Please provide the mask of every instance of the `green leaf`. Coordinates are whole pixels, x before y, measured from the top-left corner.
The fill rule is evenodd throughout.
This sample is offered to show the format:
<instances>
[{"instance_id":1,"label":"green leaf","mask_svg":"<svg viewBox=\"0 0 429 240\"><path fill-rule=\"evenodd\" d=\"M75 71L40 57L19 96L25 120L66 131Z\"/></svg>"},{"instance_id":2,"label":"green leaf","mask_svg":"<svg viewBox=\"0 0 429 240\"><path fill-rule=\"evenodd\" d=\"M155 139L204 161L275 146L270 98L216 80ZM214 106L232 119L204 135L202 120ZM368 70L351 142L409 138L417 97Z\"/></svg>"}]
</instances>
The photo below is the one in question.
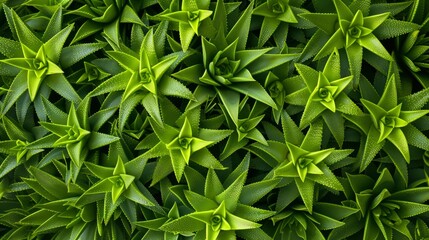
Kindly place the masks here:
<instances>
[{"instance_id":1,"label":"green leaf","mask_svg":"<svg viewBox=\"0 0 429 240\"><path fill-rule=\"evenodd\" d=\"M226 40L231 43L237 39L239 39L239 41L237 47L238 50L242 50L245 49L247 41L250 26L251 18L253 7L253 2L251 2L231 29L226 37Z\"/></svg>"},{"instance_id":2,"label":"green leaf","mask_svg":"<svg viewBox=\"0 0 429 240\"><path fill-rule=\"evenodd\" d=\"M178 81L170 77L165 77L160 83L158 87L160 92L164 95L179 97L183 98L188 99L194 100L194 97L191 91L184 85Z\"/></svg>"},{"instance_id":3,"label":"green leaf","mask_svg":"<svg viewBox=\"0 0 429 240\"><path fill-rule=\"evenodd\" d=\"M407 161L400 151L392 144L390 142L386 142L385 147L384 145L383 149L388 155L391 160L395 166L400 175L406 184L407 181L408 183L408 176Z\"/></svg>"},{"instance_id":4,"label":"green leaf","mask_svg":"<svg viewBox=\"0 0 429 240\"><path fill-rule=\"evenodd\" d=\"M322 214L333 218L338 220L343 219L359 211L357 209L345 206L329 203L319 202L314 205L314 211L320 214Z\"/></svg>"},{"instance_id":5,"label":"green leaf","mask_svg":"<svg viewBox=\"0 0 429 240\"><path fill-rule=\"evenodd\" d=\"M327 187L331 188L338 191L343 191L343 187L337 178L327 166L322 163L323 164L318 165L318 166L323 172L323 174L317 175L313 175L311 174L307 175L307 178Z\"/></svg>"},{"instance_id":6,"label":"green leaf","mask_svg":"<svg viewBox=\"0 0 429 240\"><path fill-rule=\"evenodd\" d=\"M11 172L13 170L19 165L22 163L17 161L15 156L11 155L8 155L2 162L0 166L0 177L2 178L7 174Z\"/></svg>"},{"instance_id":7,"label":"green leaf","mask_svg":"<svg viewBox=\"0 0 429 240\"><path fill-rule=\"evenodd\" d=\"M417 215L419 215L425 213L429 211L429 206L425 204L411 202L405 201L392 200L392 202L399 205L400 207L398 210L398 214L402 219L407 218L413 217Z\"/></svg>"},{"instance_id":8,"label":"green leaf","mask_svg":"<svg viewBox=\"0 0 429 240\"><path fill-rule=\"evenodd\" d=\"M186 198L193 208L198 212L212 210L216 209L218 206L218 205L215 201L211 199L201 195L188 190L185 190L184 193L186 197Z\"/></svg>"},{"instance_id":9,"label":"green leaf","mask_svg":"<svg viewBox=\"0 0 429 240\"><path fill-rule=\"evenodd\" d=\"M103 94L118 91L125 90L129 80L132 75L129 71L125 71L112 77L106 80L91 91L88 95L94 97L94 96L98 96Z\"/></svg>"},{"instance_id":10,"label":"green leaf","mask_svg":"<svg viewBox=\"0 0 429 240\"><path fill-rule=\"evenodd\" d=\"M277 105L265 90L259 83L255 82L248 82L244 83L235 83L231 85L227 86L230 88L245 95L247 95L252 98L265 104L272 107L272 108L277 109Z\"/></svg>"},{"instance_id":11,"label":"green leaf","mask_svg":"<svg viewBox=\"0 0 429 240\"><path fill-rule=\"evenodd\" d=\"M363 55L363 50L361 45L357 44L354 44L349 47L348 47L346 51L349 63L350 63L350 71L352 75L353 76L354 76L353 82L353 86L355 89L359 85L361 72ZM374 46L370 46L371 48ZM366 41L369 42L369 40ZM389 57L390 59L390 54Z\"/></svg>"},{"instance_id":12,"label":"green leaf","mask_svg":"<svg viewBox=\"0 0 429 240\"><path fill-rule=\"evenodd\" d=\"M27 82L26 84L27 78L26 73L25 71L21 71L14 79L9 89L11 90L7 92L7 93L4 100L4 104L1 106L3 114L7 113L10 109L16 102L20 96L24 93L27 88Z\"/></svg>"},{"instance_id":13,"label":"green leaf","mask_svg":"<svg viewBox=\"0 0 429 240\"><path fill-rule=\"evenodd\" d=\"M366 36L357 40L360 45L368 50L381 57L389 61L391 61L393 60L389 53L387 51L382 44L378 39L378 38L373 35L374 34L370 34Z\"/></svg>"},{"instance_id":14,"label":"green leaf","mask_svg":"<svg viewBox=\"0 0 429 240\"><path fill-rule=\"evenodd\" d=\"M41 42L21 19L18 15L14 10L7 7L4 7L4 9L10 11L12 15L13 23L14 26L16 31L14 32L16 33L21 44L25 45L31 49L35 52L42 46L42 42Z\"/></svg>"},{"instance_id":15,"label":"green leaf","mask_svg":"<svg viewBox=\"0 0 429 240\"><path fill-rule=\"evenodd\" d=\"M129 5L125 5L125 7L123 8L120 20L121 23L132 23L140 25L144 25L135 11Z\"/></svg>"},{"instance_id":16,"label":"green leaf","mask_svg":"<svg viewBox=\"0 0 429 240\"><path fill-rule=\"evenodd\" d=\"M103 28L103 26L102 25L98 23L93 21L87 20L80 26L72 40L70 44L74 44L102 30Z\"/></svg>"},{"instance_id":17,"label":"green leaf","mask_svg":"<svg viewBox=\"0 0 429 240\"><path fill-rule=\"evenodd\" d=\"M366 239L376 239L379 237L380 233L380 231L376 224L371 216L367 216L365 220L365 225L363 238Z\"/></svg>"},{"instance_id":18,"label":"green leaf","mask_svg":"<svg viewBox=\"0 0 429 240\"><path fill-rule=\"evenodd\" d=\"M317 122L313 123L315 124L311 124L310 128L307 133L300 146L301 148L311 152L314 152L320 150L322 139L323 130L323 126L322 122Z\"/></svg>"},{"instance_id":19,"label":"green leaf","mask_svg":"<svg viewBox=\"0 0 429 240\"><path fill-rule=\"evenodd\" d=\"M275 18L265 17L262 23L261 31L258 42L258 47L262 47L268 40L273 34L279 25L280 25L281 21ZM255 11L252 13L255 14Z\"/></svg>"},{"instance_id":20,"label":"green leaf","mask_svg":"<svg viewBox=\"0 0 429 240\"><path fill-rule=\"evenodd\" d=\"M51 75L47 77L46 76L45 82L50 88L66 99L73 102L77 105L81 100L80 96L79 96L70 83L65 77L64 75L60 74L54 74L56 75Z\"/></svg>"},{"instance_id":21,"label":"green leaf","mask_svg":"<svg viewBox=\"0 0 429 240\"><path fill-rule=\"evenodd\" d=\"M108 44L101 42L99 43L89 43L79 44L71 46L66 47L62 49L60 61L61 65L63 68L67 68L77 63L86 57L103 48Z\"/></svg>"},{"instance_id":22,"label":"green leaf","mask_svg":"<svg viewBox=\"0 0 429 240\"><path fill-rule=\"evenodd\" d=\"M162 225L160 229L165 231L174 232L179 232L183 233L199 231L203 230L205 228L205 224L202 222L192 217L192 215L186 215L179 218L166 223Z\"/></svg>"},{"instance_id":23,"label":"green leaf","mask_svg":"<svg viewBox=\"0 0 429 240\"><path fill-rule=\"evenodd\" d=\"M42 187L48 192L54 196L58 199L60 199L68 197L69 195L67 191L67 187L65 183L57 178L39 169L31 166L29 170L33 176L37 181L40 185Z\"/></svg>"},{"instance_id":24,"label":"green leaf","mask_svg":"<svg viewBox=\"0 0 429 240\"><path fill-rule=\"evenodd\" d=\"M261 224L255 223L251 221L244 219L232 214L228 214L228 211L227 213L226 218L231 227L231 230L236 230L253 229L261 227Z\"/></svg>"},{"instance_id":25,"label":"green leaf","mask_svg":"<svg viewBox=\"0 0 429 240\"><path fill-rule=\"evenodd\" d=\"M234 123L238 124L238 120L239 106L240 96L237 92L224 88L216 88L218 94L228 113Z\"/></svg>"},{"instance_id":26,"label":"green leaf","mask_svg":"<svg viewBox=\"0 0 429 240\"><path fill-rule=\"evenodd\" d=\"M374 30L374 35L378 37L377 38L381 40L391 38L397 37L404 34L409 33L415 30L418 30L419 26L419 25L410 22L402 21L394 19L386 19L380 27Z\"/></svg>"},{"instance_id":27,"label":"green leaf","mask_svg":"<svg viewBox=\"0 0 429 240\"><path fill-rule=\"evenodd\" d=\"M257 182L252 183L244 186L242 190L242 194L240 196L240 200L239 198L240 203L248 205L252 205L258 201L264 196L274 189L279 182L279 179L273 179L269 180L265 180Z\"/></svg>"},{"instance_id":28,"label":"green leaf","mask_svg":"<svg viewBox=\"0 0 429 240\"><path fill-rule=\"evenodd\" d=\"M134 183L132 183L127 190L123 193L124 197L125 197L135 202L144 206L155 206L155 204L146 196L140 191Z\"/></svg>"},{"instance_id":29,"label":"green leaf","mask_svg":"<svg viewBox=\"0 0 429 240\"><path fill-rule=\"evenodd\" d=\"M265 54L260 57L255 61L251 63L247 66L247 68L251 73L252 75L256 75L270 70L273 69L298 58L301 55L293 53L289 53L291 54ZM268 62L271 64L266 64Z\"/></svg>"},{"instance_id":30,"label":"green leaf","mask_svg":"<svg viewBox=\"0 0 429 240\"><path fill-rule=\"evenodd\" d=\"M304 13L299 15L300 16L306 19L314 24L325 33L329 35L331 35L336 31L335 27L335 23L339 20L337 14L327 13Z\"/></svg>"},{"instance_id":31,"label":"green leaf","mask_svg":"<svg viewBox=\"0 0 429 240\"><path fill-rule=\"evenodd\" d=\"M88 140L88 148L92 150L93 149L99 148L106 145L110 145L109 144L114 142L120 140L120 138L114 136L101 133L97 132L92 132Z\"/></svg>"},{"instance_id":32,"label":"green leaf","mask_svg":"<svg viewBox=\"0 0 429 240\"><path fill-rule=\"evenodd\" d=\"M186 180L187 181L189 190L195 192L204 192L204 186L203 181L204 183L205 179L200 173L193 169L189 167L186 167L184 173Z\"/></svg>"},{"instance_id":33,"label":"green leaf","mask_svg":"<svg viewBox=\"0 0 429 240\"><path fill-rule=\"evenodd\" d=\"M364 147L364 150L360 165L360 172L361 172L366 169L371 162L374 158L376 154L380 151L384 143L383 142L379 143L378 144L379 133L374 126L371 126L367 135L366 140Z\"/></svg>"},{"instance_id":34,"label":"green leaf","mask_svg":"<svg viewBox=\"0 0 429 240\"><path fill-rule=\"evenodd\" d=\"M214 199L216 195L217 195L224 191L224 189L221 182L220 181L214 170L210 168L208 171L207 176L205 180L204 190L204 194L207 198Z\"/></svg>"},{"instance_id":35,"label":"green leaf","mask_svg":"<svg viewBox=\"0 0 429 240\"><path fill-rule=\"evenodd\" d=\"M391 143L393 143L396 147L401 153L407 162L408 164L410 160L410 155L406 138L402 131L399 129L394 129L387 138Z\"/></svg>"},{"instance_id":36,"label":"green leaf","mask_svg":"<svg viewBox=\"0 0 429 240\"><path fill-rule=\"evenodd\" d=\"M337 29L336 31L323 46L314 58L316 60L320 59L326 56L335 49L340 49L344 47L345 46L345 42L343 32L342 34L341 29ZM348 50L350 48L349 46Z\"/></svg>"},{"instance_id":37,"label":"green leaf","mask_svg":"<svg viewBox=\"0 0 429 240\"><path fill-rule=\"evenodd\" d=\"M247 175L247 172L244 172L230 185L221 193L215 197L216 201L219 202L225 202L226 207L228 211L234 212L237 206Z\"/></svg>"},{"instance_id":38,"label":"green leaf","mask_svg":"<svg viewBox=\"0 0 429 240\"><path fill-rule=\"evenodd\" d=\"M67 114L48 100L46 98L42 97L42 100L44 108L49 118L52 122L66 122L67 116Z\"/></svg>"},{"instance_id":39,"label":"green leaf","mask_svg":"<svg viewBox=\"0 0 429 240\"><path fill-rule=\"evenodd\" d=\"M429 91L427 88L420 91L407 96L402 99L402 106L404 110L418 110L422 108L429 100Z\"/></svg>"},{"instance_id":40,"label":"green leaf","mask_svg":"<svg viewBox=\"0 0 429 240\"><path fill-rule=\"evenodd\" d=\"M314 195L314 182L308 180L304 182L298 179L295 179L295 183L299 192L300 195L307 209L311 214L313 209Z\"/></svg>"},{"instance_id":41,"label":"green leaf","mask_svg":"<svg viewBox=\"0 0 429 240\"><path fill-rule=\"evenodd\" d=\"M57 63L60 59L61 52L64 44L69 35L70 34L73 27L73 24L71 24L66 27L56 34L46 42L44 43L42 47L44 48L46 55L52 62Z\"/></svg>"},{"instance_id":42,"label":"green leaf","mask_svg":"<svg viewBox=\"0 0 429 240\"><path fill-rule=\"evenodd\" d=\"M2 37L0 37L0 53L7 57L8 58L17 58L22 57L22 52L18 50L19 48L20 50L21 46L19 42Z\"/></svg>"},{"instance_id":43,"label":"green leaf","mask_svg":"<svg viewBox=\"0 0 429 240\"><path fill-rule=\"evenodd\" d=\"M402 129L408 144L425 150L428 151L429 149L429 139L420 131L415 127L412 125L408 125L403 128Z\"/></svg>"}]
</instances>

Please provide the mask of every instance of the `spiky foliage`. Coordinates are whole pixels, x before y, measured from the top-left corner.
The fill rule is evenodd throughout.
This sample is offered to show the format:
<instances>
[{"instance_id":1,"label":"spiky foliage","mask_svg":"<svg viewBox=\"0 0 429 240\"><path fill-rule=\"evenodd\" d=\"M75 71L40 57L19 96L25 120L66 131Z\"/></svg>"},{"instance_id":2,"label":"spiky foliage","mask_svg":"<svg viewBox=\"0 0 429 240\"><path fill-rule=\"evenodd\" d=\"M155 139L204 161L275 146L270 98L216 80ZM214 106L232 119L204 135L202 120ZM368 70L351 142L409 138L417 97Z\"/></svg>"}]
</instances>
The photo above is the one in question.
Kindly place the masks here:
<instances>
[{"instance_id":1,"label":"spiky foliage","mask_svg":"<svg viewBox=\"0 0 429 240\"><path fill-rule=\"evenodd\" d=\"M156 239L175 240L190 239L301 240L346 239L385 240L429 238L429 110L428 51L429 2L424 0L272 0L229 1L220 0L2 0L0 7L0 76L0 240L31 239Z\"/></svg>"}]
</instances>

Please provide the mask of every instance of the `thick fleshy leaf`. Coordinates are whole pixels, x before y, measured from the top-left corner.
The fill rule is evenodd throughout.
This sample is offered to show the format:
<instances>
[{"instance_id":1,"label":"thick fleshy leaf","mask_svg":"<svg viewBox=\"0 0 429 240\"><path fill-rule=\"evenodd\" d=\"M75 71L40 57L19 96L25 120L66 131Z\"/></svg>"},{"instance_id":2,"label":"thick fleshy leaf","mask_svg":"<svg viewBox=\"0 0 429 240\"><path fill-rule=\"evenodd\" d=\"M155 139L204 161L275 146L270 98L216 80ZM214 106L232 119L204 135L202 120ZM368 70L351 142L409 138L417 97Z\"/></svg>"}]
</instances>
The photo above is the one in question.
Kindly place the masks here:
<instances>
[{"instance_id":1,"label":"thick fleshy leaf","mask_svg":"<svg viewBox=\"0 0 429 240\"><path fill-rule=\"evenodd\" d=\"M227 42L232 42L238 39L239 40L237 48L239 50L245 49L246 44L250 26L251 18L253 7L254 2L251 2L246 9L245 9L240 17L231 29L226 37Z\"/></svg>"},{"instance_id":2,"label":"thick fleshy leaf","mask_svg":"<svg viewBox=\"0 0 429 240\"><path fill-rule=\"evenodd\" d=\"M404 157L407 162L409 163L410 159L410 155L406 137L400 129L394 129L387 138L389 141L395 145Z\"/></svg>"},{"instance_id":3,"label":"thick fleshy leaf","mask_svg":"<svg viewBox=\"0 0 429 240\"><path fill-rule=\"evenodd\" d=\"M60 199L70 196L67 192L67 188L65 183L57 178L37 168L33 167L29 169L33 176L44 189L57 198Z\"/></svg>"},{"instance_id":4,"label":"thick fleshy leaf","mask_svg":"<svg viewBox=\"0 0 429 240\"><path fill-rule=\"evenodd\" d=\"M345 46L345 42L343 33L342 33L341 29L338 29L329 39L322 48L317 54L314 58L316 60L320 59L326 56L330 53L335 49L340 49L344 47Z\"/></svg>"},{"instance_id":5,"label":"thick fleshy leaf","mask_svg":"<svg viewBox=\"0 0 429 240\"><path fill-rule=\"evenodd\" d=\"M241 193L242 190L247 176L247 172L244 172L229 186L221 193L215 197L216 201L219 202L225 202L226 207L228 211L234 212L234 211L237 206Z\"/></svg>"},{"instance_id":6,"label":"thick fleshy leaf","mask_svg":"<svg viewBox=\"0 0 429 240\"><path fill-rule=\"evenodd\" d=\"M242 190L242 194L240 196L240 203L248 205L252 205L258 201L264 196L274 189L279 182L279 180L275 179L271 179L273 180L265 180L246 185L244 186Z\"/></svg>"},{"instance_id":7,"label":"thick fleshy leaf","mask_svg":"<svg viewBox=\"0 0 429 240\"><path fill-rule=\"evenodd\" d=\"M373 31L374 35L378 37L377 38L382 40L385 39L397 37L403 34L409 33L413 31L418 29L420 27L416 24L411 22L397 20L395 19L386 19L382 24L382 25Z\"/></svg>"},{"instance_id":8,"label":"thick fleshy leaf","mask_svg":"<svg viewBox=\"0 0 429 240\"><path fill-rule=\"evenodd\" d=\"M25 45L31 49L36 52L42 45L42 43L34 34L22 20L14 10L9 8L5 5L4 9L10 11L12 14L13 20L13 24L16 30L15 34L16 33L18 37L21 44Z\"/></svg>"},{"instance_id":9,"label":"thick fleshy leaf","mask_svg":"<svg viewBox=\"0 0 429 240\"><path fill-rule=\"evenodd\" d=\"M216 195L217 195L224 191L224 189L218 177L213 169L209 169L207 175L205 182L204 190L204 194L207 198L214 199Z\"/></svg>"},{"instance_id":10,"label":"thick fleshy leaf","mask_svg":"<svg viewBox=\"0 0 429 240\"><path fill-rule=\"evenodd\" d=\"M348 6L341 0L335 0L333 1L338 15L339 20L340 19L345 19L349 21L351 21L353 17L353 14Z\"/></svg>"},{"instance_id":11,"label":"thick fleshy leaf","mask_svg":"<svg viewBox=\"0 0 429 240\"><path fill-rule=\"evenodd\" d=\"M193 192L188 190L187 190L183 192L185 193L186 198L194 209L197 211L207 211L216 209L218 207L218 203L211 199Z\"/></svg>"},{"instance_id":12,"label":"thick fleshy leaf","mask_svg":"<svg viewBox=\"0 0 429 240\"><path fill-rule=\"evenodd\" d=\"M42 47L44 48L47 58L55 63L56 63L60 60L60 56L63 46L73 27L73 23L56 34L46 42L44 43Z\"/></svg>"},{"instance_id":13,"label":"thick fleshy leaf","mask_svg":"<svg viewBox=\"0 0 429 240\"><path fill-rule=\"evenodd\" d=\"M119 140L120 138L114 136L101 133L97 132L92 132L88 140L88 148L90 149L94 149L107 145L111 143Z\"/></svg>"},{"instance_id":14,"label":"thick fleshy leaf","mask_svg":"<svg viewBox=\"0 0 429 240\"><path fill-rule=\"evenodd\" d=\"M285 54L271 54L267 53L258 58L258 60L251 63L247 66L247 68L251 73L252 75L256 75L273 69L298 58L300 55L295 53ZM271 64L266 64L268 62Z\"/></svg>"},{"instance_id":15,"label":"thick fleshy leaf","mask_svg":"<svg viewBox=\"0 0 429 240\"><path fill-rule=\"evenodd\" d=\"M251 229L258 228L262 225L251 221L241 218L235 215L231 214L227 212L226 219L230 225L231 226L231 230L238 230Z\"/></svg>"},{"instance_id":16,"label":"thick fleshy leaf","mask_svg":"<svg viewBox=\"0 0 429 240\"><path fill-rule=\"evenodd\" d=\"M245 83L235 83L231 85L227 86L230 88L236 91L249 96L249 97L254 98L254 99L272 107L272 108L277 109L277 105L265 90L259 83L255 82L247 82Z\"/></svg>"},{"instance_id":17,"label":"thick fleshy leaf","mask_svg":"<svg viewBox=\"0 0 429 240\"><path fill-rule=\"evenodd\" d=\"M67 68L73 65L86 57L99 50L106 46L106 44L101 42L102 43L87 43L70 46L63 48L61 52L60 63L63 68Z\"/></svg>"},{"instance_id":18,"label":"thick fleshy leaf","mask_svg":"<svg viewBox=\"0 0 429 240\"><path fill-rule=\"evenodd\" d=\"M180 180L183 174L185 167L187 164L186 160L178 150L170 150L170 153L171 161L175 175L177 181L180 182Z\"/></svg>"},{"instance_id":19,"label":"thick fleshy leaf","mask_svg":"<svg viewBox=\"0 0 429 240\"><path fill-rule=\"evenodd\" d=\"M281 22L281 21L275 18L265 17L262 24L261 31L258 42L258 46L260 47L264 45L273 34ZM255 11L252 13L255 14Z\"/></svg>"},{"instance_id":20,"label":"thick fleshy leaf","mask_svg":"<svg viewBox=\"0 0 429 240\"><path fill-rule=\"evenodd\" d=\"M361 161L360 168L360 172L362 172L370 163L374 158L376 154L380 151L384 143L383 142L379 143L378 144L379 133L373 125L369 129L364 147L365 147Z\"/></svg>"},{"instance_id":21,"label":"thick fleshy leaf","mask_svg":"<svg viewBox=\"0 0 429 240\"><path fill-rule=\"evenodd\" d=\"M170 96L174 96L192 100L195 98L194 97L191 91L184 85L178 81L173 78L169 77L165 77L160 83L158 87L159 91L164 95Z\"/></svg>"},{"instance_id":22,"label":"thick fleshy leaf","mask_svg":"<svg viewBox=\"0 0 429 240\"><path fill-rule=\"evenodd\" d=\"M216 88L217 92L225 107L229 115L233 121L233 122L237 124L238 122L238 118L239 106L240 96L238 92L231 91L230 89L222 88Z\"/></svg>"},{"instance_id":23,"label":"thick fleshy leaf","mask_svg":"<svg viewBox=\"0 0 429 240\"><path fill-rule=\"evenodd\" d=\"M302 199L307 209L311 214L313 209L314 195L314 182L308 180L303 182L300 180L295 180L296 185Z\"/></svg>"},{"instance_id":24,"label":"thick fleshy leaf","mask_svg":"<svg viewBox=\"0 0 429 240\"><path fill-rule=\"evenodd\" d=\"M296 145L301 145L302 142L304 138L304 135L300 130L296 124L286 111L283 111L282 118L281 117L284 137L286 142L289 142Z\"/></svg>"},{"instance_id":25,"label":"thick fleshy leaf","mask_svg":"<svg viewBox=\"0 0 429 240\"><path fill-rule=\"evenodd\" d=\"M343 187L336 177L332 172L325 164L322 164L319 166L322 172L322 174L318 175L314 175L310 174L306 177L309 179L320 184L338 191L342 191Z\"/></svg>"}]
</instances>

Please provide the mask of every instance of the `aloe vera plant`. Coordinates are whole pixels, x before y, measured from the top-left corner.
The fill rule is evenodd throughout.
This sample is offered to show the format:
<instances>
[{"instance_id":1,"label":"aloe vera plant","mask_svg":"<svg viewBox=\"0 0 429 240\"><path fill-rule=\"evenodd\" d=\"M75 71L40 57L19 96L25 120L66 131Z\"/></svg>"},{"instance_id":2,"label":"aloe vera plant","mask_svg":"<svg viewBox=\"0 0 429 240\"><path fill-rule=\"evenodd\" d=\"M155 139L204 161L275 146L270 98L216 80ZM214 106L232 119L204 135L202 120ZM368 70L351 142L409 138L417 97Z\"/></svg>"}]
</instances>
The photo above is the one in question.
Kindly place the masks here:
<instances>
[{"instance_id":1,"label":"aloe vera plant","mask_svg":"<svg viewBox=\"0 0 429 240\"><path fill-rule=\"evenodd\" d=\"M369 240L429 239L429 123L428 40L429 2L424 0L263 0L237 1L212 0L2 0L0 8L0 58L0 240L33 239L166 239L324 240L359 239Z\"/></svg>"}]
</instances>

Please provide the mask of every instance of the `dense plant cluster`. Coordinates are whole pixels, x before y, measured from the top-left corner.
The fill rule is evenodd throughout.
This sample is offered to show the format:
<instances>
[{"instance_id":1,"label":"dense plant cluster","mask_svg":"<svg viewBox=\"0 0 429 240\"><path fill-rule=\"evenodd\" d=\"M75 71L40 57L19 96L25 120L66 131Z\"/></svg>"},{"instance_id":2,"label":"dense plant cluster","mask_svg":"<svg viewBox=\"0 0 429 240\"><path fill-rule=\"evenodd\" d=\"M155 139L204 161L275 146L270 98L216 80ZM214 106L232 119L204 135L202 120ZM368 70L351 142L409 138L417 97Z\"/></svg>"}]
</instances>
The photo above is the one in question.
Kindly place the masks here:
<instances>
[{"instance_id":1,"label":"dense plant cluster","mask_svg":"<svg viewBox=\"0 0 429 240\"><path fill-rule=\"evenodd\" d=\"M0 233L1 239L255 239L333 239L429 239L429 105L429 0L255 0L251 1L203 0L2 0L0 19L0 189Z\"/></svg>"}]
</instances>

